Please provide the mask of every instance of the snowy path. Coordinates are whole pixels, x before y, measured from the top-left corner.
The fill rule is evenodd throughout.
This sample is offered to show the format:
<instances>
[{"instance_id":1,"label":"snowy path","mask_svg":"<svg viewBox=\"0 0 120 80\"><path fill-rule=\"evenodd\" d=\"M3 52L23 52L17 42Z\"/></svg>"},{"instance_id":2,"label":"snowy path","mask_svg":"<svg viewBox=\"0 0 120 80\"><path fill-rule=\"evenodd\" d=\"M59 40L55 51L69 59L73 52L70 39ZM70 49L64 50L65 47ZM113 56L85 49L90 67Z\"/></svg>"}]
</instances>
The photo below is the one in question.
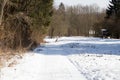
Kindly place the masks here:
<instances>
[{"instance_id":1,"label":"snowy path","mask_svg":"<svg viewBox=\"0 0 120 80\"><path fill-rule=\"evenodd\" d=\"M22 60L18 60L18 64L13 67L6 67L1 70L1 75L0 80L120 80L120 55L120 40L104 39L95 38L75 37L61 37L58 42L53 42L56 40L54 39L46 39L49 43L44 44L41 46L35 49L34 52L28 53L24 56Z\"/></svg>"},{"instance_id":2,"label":"snowy path","mask_svg":"<svg viewBox=\"0 0 120 80\"><path fill-rule=\"evenodd\" d=\"M17 80L86 80L75 67L65 56L61 56L57 55L58 56L43 55L35 54L31 56L30 55L25 57L25 59L20 63L22 64L19 64L13 68L10 69L10 71L6 72L4 76L3 78L2 76L2 80L14 80L12 79ZM4 69L4 71L6 71L5 69L9 69L7 68Z\"/></svg>"}]
</instances>

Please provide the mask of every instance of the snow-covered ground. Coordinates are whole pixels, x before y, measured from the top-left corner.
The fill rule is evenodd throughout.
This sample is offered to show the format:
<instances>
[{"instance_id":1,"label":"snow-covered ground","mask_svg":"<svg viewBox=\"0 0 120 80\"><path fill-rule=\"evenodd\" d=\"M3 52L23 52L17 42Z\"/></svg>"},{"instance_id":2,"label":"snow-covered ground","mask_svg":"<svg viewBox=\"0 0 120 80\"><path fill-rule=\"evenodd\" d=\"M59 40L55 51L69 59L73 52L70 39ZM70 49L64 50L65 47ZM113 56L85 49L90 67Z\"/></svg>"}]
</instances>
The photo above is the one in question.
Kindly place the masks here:
<instances>
[{"instance_id":1,"label":"snow-covered ground","mask_svg":"<svg viewBox=\"0 0 120 80\"><path fill-rule=\"evenodd\" d=\"M13 67L6 67L1 70L0 76L0 80L120 80L120 40L114 39L104 39L88 37L60 37L56 43L55 41L56 39L55 38L53 39L45 38L46 44L40 44L42 45L38 47L32 52L27 53L21 60L18 60L18 64Z\"/></svg>"}]
</instances>

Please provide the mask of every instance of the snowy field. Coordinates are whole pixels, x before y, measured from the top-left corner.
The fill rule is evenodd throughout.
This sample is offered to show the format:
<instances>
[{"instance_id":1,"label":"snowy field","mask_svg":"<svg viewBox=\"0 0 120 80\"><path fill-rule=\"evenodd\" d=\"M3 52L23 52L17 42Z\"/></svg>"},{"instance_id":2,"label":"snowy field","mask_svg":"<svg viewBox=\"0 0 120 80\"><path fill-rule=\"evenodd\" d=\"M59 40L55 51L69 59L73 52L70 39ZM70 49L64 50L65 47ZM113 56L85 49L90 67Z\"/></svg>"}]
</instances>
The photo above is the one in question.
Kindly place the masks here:
<instances>
[{"instance_id":1,"label":"snowy field","mask_svg":"<svg viewBox=\"0 0 120 80\"><path fill-rule=\"evenodd\" d=\"M46 43L39 46L32 52L27 53L21 60L18 60L18 64L12 67L6 67L1 70L0 75L0 80L120 80L120 40L114 39L104 39L88 37L60 37L56 43L55 40L57 39L53 38L54 39L45 38Z\"/></svg>"}]
</instances>

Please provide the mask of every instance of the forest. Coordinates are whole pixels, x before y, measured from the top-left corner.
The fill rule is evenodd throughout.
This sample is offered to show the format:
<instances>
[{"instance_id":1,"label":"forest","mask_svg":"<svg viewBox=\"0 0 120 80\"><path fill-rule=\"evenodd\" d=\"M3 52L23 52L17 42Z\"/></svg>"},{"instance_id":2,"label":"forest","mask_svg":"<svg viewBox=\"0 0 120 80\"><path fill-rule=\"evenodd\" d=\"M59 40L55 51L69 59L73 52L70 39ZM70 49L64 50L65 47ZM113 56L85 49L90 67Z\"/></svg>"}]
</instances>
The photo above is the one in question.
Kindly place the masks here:
<instances>
[{"instance_id":1,"label":"forest","mask_svg":"<svg viewBox=\"0 0 120 80\"><path fill-rule=\"evenodd\" d=\"M107 9L100 9L98 5L95 4L87 6L78 5L74 6L65 7L65 6L62 2L57 9L55 7L53 10L54 13L53 14L52 19L49 30L49 36L53 37L54 36L91 36L95 37L116 38L120 38L120 6L120 1L118 0L111 0ZM103 33L102 30L105 30Z\"/></svg>"},{"instance_id":2,"label":"forest","mask_svg":"<svg viewBox=\"0 0 120 80\"><path fill-rule=\"evenodd\" d=\"M54 8L54 11L51 23L50 25L49 34L51 37L54 36L90 36L94 35L95 32L92 30L94 30L94 24L103 20L105 15L105 10L100 11L100 8L96 5L84 6L80 5L67 7L65 8L64 4L62 2L59 6L59 8L57 9ZM92 31L93 31L93 34L89 34L91 30Z\"/></svg>"}]
</instances>

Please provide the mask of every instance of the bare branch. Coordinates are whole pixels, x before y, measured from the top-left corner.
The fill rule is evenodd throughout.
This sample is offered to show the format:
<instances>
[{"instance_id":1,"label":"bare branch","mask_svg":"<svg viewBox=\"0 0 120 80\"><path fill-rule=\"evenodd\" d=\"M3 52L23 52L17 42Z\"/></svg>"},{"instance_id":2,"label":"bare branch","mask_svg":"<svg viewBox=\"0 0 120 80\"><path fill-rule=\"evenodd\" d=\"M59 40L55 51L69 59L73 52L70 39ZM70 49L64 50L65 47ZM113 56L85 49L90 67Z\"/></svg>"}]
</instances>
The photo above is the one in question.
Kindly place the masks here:
<instances>
[{"instance_id":1,"label":"bare branch","mask_svg":"<svg viewBox=\"0 0 120 80\"><path fill-rule=\"evenodd\" d=\"M2 8L1 8L0 21L0 26L2 23L4 13L4 9L6 4L8 0L3 0Z\"/></svg>"}]
</instances>

